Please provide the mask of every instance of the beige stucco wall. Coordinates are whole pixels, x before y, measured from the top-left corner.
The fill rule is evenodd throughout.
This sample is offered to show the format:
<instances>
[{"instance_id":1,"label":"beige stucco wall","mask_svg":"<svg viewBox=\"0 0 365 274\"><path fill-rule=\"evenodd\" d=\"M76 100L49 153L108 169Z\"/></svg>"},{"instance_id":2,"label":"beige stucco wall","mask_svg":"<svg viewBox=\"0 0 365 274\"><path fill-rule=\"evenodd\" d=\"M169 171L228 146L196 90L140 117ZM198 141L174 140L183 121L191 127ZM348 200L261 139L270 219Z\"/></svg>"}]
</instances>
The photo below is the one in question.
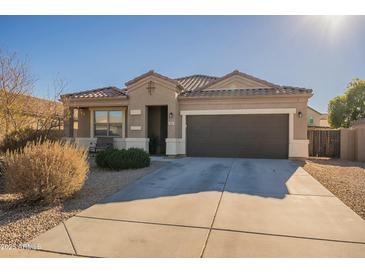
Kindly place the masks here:
<instances>
[{"instance_id":1,"label":"beige stucco wall","mask_svg":"<svg viewBox=\"0 0 365 274\"><path fill-rule=\"evenodd\" d=\"M341 129L340 134L341 141L340 148L340 155L341 159L346 160L355 160L355 152L354 154L355 148L355 131L351 129Z\"/></svg>"},{"instance_id":2,"label":"beige stucco wall","mask_svg":"<svg viewBox=\"0 0 365 274\"><path fill-rule=\"evenodd\" d=\"M321 126L321 117L322 115L308 107L307 112L307 116L308 126ZM309 118L312 117L313 119L313 123L311 124L309 124Z\"/></svg>"},{"instance_id":3,"label":"beige stucco wall","mask_svg":"<svg viewBox=\"0 0 365 274\"><path fill-rule=\"evenodd\" d=\"M324 127L330 127L330 126L327 119L321 118L319 126Z\"/></svg>"},{"instance_id":4,"label":"beige stucco wall","mask_svg":"<svg viewBox=\"0 0 365 274\"><path fill-rule=\"evenodd\" d=\"M147 82L139 85L132 90L129 95L130 99L128 101L129 105L126 115L126 137L131 138L147 138L147 106L152 105L168 105L168 113L173 112L173 119L169 118L168 134L168 138L182 138L182 125L180 110L202 110L237 109L251 109L274 108L296 108L297 112L302 112L303 116L300 118L294 114L294 139L304 140L307 139L307 97L301 97L297 96L289 97L262 97L230 98L222 99L208 98L182 99L176 100L177 94L172 86L161 84L156 80L154 90L151 96L147 90ZM81 109L79 117L79 128L78 137L88 137L90 134L90 112L86 109ZM142 114L136 115L131 115L131 110L140 110ZM131 130L135 126L140 126L142 130ZM98 107L99 110L104 107Z\"/></svg>"},{"instance_id":5,"label":"beige stucco wall","mask_svg":"<svg viewBox=\"0 0 365 274\"><path fill-rule=\"evenodd\" d=\"M128 130L128 138L147 138L147 106L156 106L167 105L168 109L168 113L173 113L173 119L169 118L168 121L171 125L168 125L168 138L178 138L178 127L179 125L176 119L179 113L178 101L176 100L177 94L176 86L172 83L165 81L153 76L145 78L129 87L128 86L129 96ZM150 94L147 88L149 80L154 82L154 89ZM141 110L141 115L131 115L132 110ZM130 128L136 126L140 126L141 130L133 130Z\"/></svg>"},{"instance_id":6,"label":"beige stucco wall","mask_svg":"<svg viewBox=\"0 0 365 274\"><path fill-rule=\"evenodd\" d=\"M360 161L365 162L365 127L354 127L356 128L342 129L341 130L341 159L353 161Z\"/></svg>"},{"instance_id":7,"label":"beige stucco wall","mask_svg":"<svg viewBox=\"0 0 365 274\"><path fill-rule=\"evenodd\" d=\"M276 96L272 97L256 97L217 99L180 99L180 110L205 110L244 109L280 108L296 108L297 112L302 112L303 116L299 119L298 115L294 115L294 139L303 140L307 140L307 104L308 98L299 96L287 97Z\"/></svg>"},{"instance_id":8,"label":"beige stucco wall","mask_svg":"<svg viewBox=\"0 0 365 274\"><path fill-rule=\"evenodd\" d=\"M356 160L359 161L365 162L365 127L360 127L356 129L356 151L357 155Z\"/></svg>"},{"instance_id":9,"label":"beige stucco wall","mask_svg":"<svg viewBox=\"0 0 365 274\"><path fill-rule=\"evenodd\" d=\"M238 75L236 75L223 80L218 82L207 88L210 89L224 89L233 88L231 89L238 88L244 88L263 87L270 87L259 82L249 79L243 77Z\"/></svg>"}]
</instances>

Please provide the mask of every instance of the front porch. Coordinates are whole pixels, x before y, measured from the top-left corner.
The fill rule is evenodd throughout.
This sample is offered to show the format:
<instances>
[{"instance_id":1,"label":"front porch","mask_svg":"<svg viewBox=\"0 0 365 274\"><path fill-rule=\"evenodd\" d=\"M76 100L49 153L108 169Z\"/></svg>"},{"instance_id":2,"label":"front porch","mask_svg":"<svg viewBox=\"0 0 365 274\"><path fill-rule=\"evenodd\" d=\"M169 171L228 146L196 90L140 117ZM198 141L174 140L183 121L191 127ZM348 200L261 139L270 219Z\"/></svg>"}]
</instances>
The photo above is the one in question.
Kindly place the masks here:
<instances>
[{"instance_id":1,"label":"front porch","mask_svg":"<svg viewBox=\"0 0 365 274\"><path fill-rule=\"evenodd\" d=\"M126 106L120 107L115 107L112 106L108 107L88 107L90 108L72 107L68 108L65 121L65 139L72 141L81 147L88 148L95 145L98 137L108 137L113 138L113 147L117 149L127 149L132 147L144 149L144 150L148 151L148 145L149 141L148 138L128 138L127 119L128 108Z\"/></svg>"},{"instance_id":2,"label":"front porch","mask_svg":"<svg viewBox=\"0 0 365 274\"><path fill-rule=\"evenodd\" d=\"M168 105L162 106L147 106L142 110L129 110L127 106L79 107L68 107L65 111L65 118L64 125L65 139L74 142L79 146L87 149L91 146L95 146L98 137L108 137L113 138L113 147L117 149L140 148L148 152L152 155L172 155L183 154L181 150L176 148L182 144L175 138L168 138ZM146 129L138 125L134 122L135 118L143 115L146 121L145 125Z\"/></svg>"}]
</instances>

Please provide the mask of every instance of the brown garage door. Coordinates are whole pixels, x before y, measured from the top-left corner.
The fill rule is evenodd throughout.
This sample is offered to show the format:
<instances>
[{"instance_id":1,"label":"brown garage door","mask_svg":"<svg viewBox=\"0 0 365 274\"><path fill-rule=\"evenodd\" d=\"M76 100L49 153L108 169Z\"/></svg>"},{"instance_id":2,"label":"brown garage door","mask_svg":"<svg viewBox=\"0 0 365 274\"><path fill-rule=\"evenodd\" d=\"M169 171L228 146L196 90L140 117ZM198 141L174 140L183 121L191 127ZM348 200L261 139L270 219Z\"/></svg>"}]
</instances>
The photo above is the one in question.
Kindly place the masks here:
<instances>
[{"instance_id":1,"label":"brown garage door","mask_svg":"<svg viewBox=\"0 0 365 274\"><path fill-rule=\"evenodd\" d=\"M187 116L187 156L220 157L236 157L259 158L288 158L288 114L282 114L268 115L264 114L250 115L199 115Z\"/></svg>"}]
</instances>

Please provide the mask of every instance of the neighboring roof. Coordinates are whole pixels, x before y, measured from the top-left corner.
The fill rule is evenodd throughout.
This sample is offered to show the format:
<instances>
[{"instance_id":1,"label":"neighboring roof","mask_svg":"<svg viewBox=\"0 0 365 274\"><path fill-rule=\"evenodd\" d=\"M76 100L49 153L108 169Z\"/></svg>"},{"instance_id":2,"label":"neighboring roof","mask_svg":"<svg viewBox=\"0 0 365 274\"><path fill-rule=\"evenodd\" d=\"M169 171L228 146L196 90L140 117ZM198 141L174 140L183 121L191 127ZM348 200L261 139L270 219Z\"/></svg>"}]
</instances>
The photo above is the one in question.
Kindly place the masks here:
<instances>
[{"instance_id":1,"label":"neighboring roof","mask_svg":"<svg viewBox=\"0 0 365 274\"><path fill-rule=\"evenodd\" d=\"M219 79L219 77L204 75L190 75L192 76L188 76L175 79L176 80L180 83L184 90L189 91L193 91L202 87L206 86L210 83L218 79Z\"/></svg>"},{"instance_id":2,"label":"neighboring roof","mask_svg":"<svg viewBox=\"0 0 365 274\"><path fill-rule=\"evenodd\" d=\"M40 116L47 115L51 112L53 114L57 116L62 116L63 114L63 107L61 103L56 101L49 100L41 98L28 95L23 95L19 94L16 98L16 102L21 108L20 110L23 114L31 116Z\"/></svg>"},{"instance_id":3,"label":"neighboring roof","mask_svg":"<svg viewBox=\"0 0 365 274\"><path fill-rule=\"evenodd\" d=\"M179 97L208 97L231 96L254 95L280 95L303 94L311 94L313 90L301 88L283 87L275 88L271 87L269 88L247 88L241 89L243 88L233 89L216 89L192 91L183 92Z\"/></svg>"},{"instance_id":4,"label":"neighboring roof","mask_svg":"<svg viewBox=\"0 0 365 274\"><path fill-rule=\"evenodd\" d=\"M128 86L137 82L146 77L150 76L154 76L167 81L171 82L171 83L179 85L179 83L175 80L168 77L162 75L153 71L154 70L151 70L125 83L126 86Z\"/></svg>"},{"instance_id":5,"label":"neighboring roof","mask_svg":"<svg viewBox=\"0 0 365 274\"><path fill-rule=\"evenodd\" d=\"M308 107L308 108L317 113L321 115L322 115L322 113L309 106Z\"/></svg>"},{"instance_id":6,"label":"neighboring roof","mask_svg":"<svg viewBox=\"0 0 365 274\"><path fill-rule=\"evenodd\" d=\"M89 98L100 98L121 97L125 97L127 96L126 89L120 89L116 87L112 86L108 86L110 87L106 87L88 90L83 91L75 93L71 93L67 94L61 96L61 98L70 98L74 99Z\"/></svg>"}]
</instances>

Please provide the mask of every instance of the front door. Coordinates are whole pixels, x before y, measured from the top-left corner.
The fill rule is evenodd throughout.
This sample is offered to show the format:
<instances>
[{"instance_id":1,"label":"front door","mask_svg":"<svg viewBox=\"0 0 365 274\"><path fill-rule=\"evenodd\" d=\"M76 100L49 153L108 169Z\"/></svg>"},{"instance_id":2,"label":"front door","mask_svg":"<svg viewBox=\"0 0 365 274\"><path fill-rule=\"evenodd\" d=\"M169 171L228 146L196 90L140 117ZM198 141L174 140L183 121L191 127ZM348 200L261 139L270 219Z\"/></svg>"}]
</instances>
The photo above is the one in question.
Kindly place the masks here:
<instances>
[{"instance_id":1,"label":"front door","mask_svg":"<svg viewBox=\"0 0 365 274\"><path fill-rule=\"evenodd\" d=\"M167 106L148 106L148 130L149 146L149 150L150 154L155 155L166 155L166 149L167 127Z\"/></svg>"}]
</instances>

